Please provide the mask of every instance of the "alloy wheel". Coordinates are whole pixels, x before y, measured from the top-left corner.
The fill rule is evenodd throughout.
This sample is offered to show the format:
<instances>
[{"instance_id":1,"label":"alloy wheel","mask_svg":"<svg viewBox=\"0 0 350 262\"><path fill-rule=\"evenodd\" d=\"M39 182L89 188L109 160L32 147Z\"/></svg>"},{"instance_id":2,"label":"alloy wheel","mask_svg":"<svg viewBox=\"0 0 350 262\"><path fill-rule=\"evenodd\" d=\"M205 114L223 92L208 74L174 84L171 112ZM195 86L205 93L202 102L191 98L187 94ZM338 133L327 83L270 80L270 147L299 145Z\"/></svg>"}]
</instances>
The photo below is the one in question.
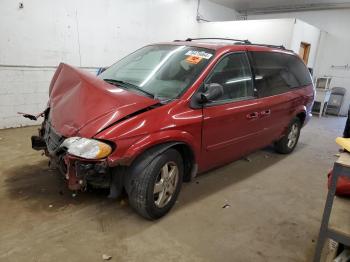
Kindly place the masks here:
<instances>
[{"instance_id":1,"label":"alloy wheel","mask_svg":"<svg viewBox=\"0 0 350 262\"><path fill-rule=\"evenodd\" d=\"M179 177L179 170L175 162L168 162L162 167L158 176L155 183L153 192L154 196L154 201L155 205L159 208L163 208L165 205L169 203L175 192L178 183Z\"/></svg>"},{"instance_id":2,"label":"alloy wheel","mask_svg":"<svg viewBox=\"0 0 350 262\"><path fill-rule=\"evenodd\" d=\"M294 123L292 126L288 135L288 141L287 145L289 148L293 148L297 142L298 138L299 131L299 127L297 123Z\"/></svg>"}]
</instances>

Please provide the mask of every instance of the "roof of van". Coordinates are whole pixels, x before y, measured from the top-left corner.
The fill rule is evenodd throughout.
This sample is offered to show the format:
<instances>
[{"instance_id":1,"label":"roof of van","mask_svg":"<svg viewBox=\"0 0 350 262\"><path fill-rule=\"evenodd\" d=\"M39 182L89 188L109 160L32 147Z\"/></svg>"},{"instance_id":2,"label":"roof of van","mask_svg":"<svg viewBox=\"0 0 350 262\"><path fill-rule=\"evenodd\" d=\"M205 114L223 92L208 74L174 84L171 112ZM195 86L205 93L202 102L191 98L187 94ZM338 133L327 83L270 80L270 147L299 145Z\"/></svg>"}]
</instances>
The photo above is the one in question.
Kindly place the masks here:
<instances>
[{"instance_id":1,"label":"roof of van","mask_svg":"<svg viewBox=\"0 0 350 262\"><path fill-rule=\"evenodd\" d=\"M196 39L176 40L172 42L163 42L158 44L181 45L190 46L216 50L229 47L232 48L234 47L235 50L263 51L282 51L288 53L294 54L294 52L283 47L284 46L279 46L264 44L259 44L251 43L247 40L239 40L239 41L227 39L213 38L205 38L201 39L200 38Z\"/></svg>"}]
</instances>

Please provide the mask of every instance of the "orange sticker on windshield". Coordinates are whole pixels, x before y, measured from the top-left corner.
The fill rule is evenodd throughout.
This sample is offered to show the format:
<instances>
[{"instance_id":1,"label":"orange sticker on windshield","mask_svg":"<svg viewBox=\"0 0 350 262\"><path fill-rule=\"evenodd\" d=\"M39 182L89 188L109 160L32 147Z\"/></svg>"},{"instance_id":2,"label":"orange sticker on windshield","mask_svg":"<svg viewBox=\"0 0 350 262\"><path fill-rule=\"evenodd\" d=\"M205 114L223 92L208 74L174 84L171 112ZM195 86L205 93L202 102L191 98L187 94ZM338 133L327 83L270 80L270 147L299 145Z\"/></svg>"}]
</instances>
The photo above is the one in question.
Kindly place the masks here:
<instances>
[{"instance_id":1,"label":"orange sticker on windshield","mask_svg":"<svg viewBox=\"0 0 350 262\"><path fill-rule=\"evenodd\" d=\"M191 56L193 55L189 56L186 58L186 60L187 62L193 64L198 64L202 59L203 58L196 56Z\"/></svg>"}]
</instances>

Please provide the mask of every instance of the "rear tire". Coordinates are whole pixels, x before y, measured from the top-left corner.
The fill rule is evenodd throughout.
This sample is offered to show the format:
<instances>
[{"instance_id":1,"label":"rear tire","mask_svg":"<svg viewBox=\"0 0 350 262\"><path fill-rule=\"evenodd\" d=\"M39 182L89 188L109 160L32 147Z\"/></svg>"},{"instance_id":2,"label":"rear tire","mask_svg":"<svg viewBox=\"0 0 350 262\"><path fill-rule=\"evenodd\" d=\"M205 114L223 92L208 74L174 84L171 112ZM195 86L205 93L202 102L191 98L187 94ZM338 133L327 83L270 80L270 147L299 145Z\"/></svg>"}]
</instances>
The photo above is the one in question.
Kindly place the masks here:
<instances>
[{"instance_id":1,"label":"rear tire","mask_svg":"<svg viewBox=\"0 0 350 262\"><path fill-rule=\"evenodd\" d=\"M295 148L298 142L300 134L301 128L301 122L299 118L294 118L291 122L288 128L286 135L284 136L278 141L274 144L275 148L275 150L279 153L284 154L288 154L292 152Z\"/></svg>"},{"instance_id":2,"label":"rear tire","mask_svg":"<svg viewBox=\"0 0 350 262\"><path fill-rule=\"evenodd\" d=\"M132 208L142 216L151 220L157 219L168 213L175 203L181 188L183 176L183 161L179 152L174 149L170 149L155 157L151 162L145 157L138 160L132 165L128 173L126 183L126 188L129 198L129 202Z\"/></svg>"}]
</instances>

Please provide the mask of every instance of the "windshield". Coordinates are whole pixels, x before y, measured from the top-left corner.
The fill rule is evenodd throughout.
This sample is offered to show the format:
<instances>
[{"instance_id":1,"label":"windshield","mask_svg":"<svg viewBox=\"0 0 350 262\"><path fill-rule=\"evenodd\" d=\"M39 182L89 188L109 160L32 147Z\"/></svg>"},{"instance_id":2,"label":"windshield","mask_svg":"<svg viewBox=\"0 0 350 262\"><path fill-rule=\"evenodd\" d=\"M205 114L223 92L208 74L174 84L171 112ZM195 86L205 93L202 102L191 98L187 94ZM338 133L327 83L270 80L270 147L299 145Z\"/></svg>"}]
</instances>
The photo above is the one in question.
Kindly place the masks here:
<instances>
[{"instance_id":1,"label":"windshield","mask_svg":"<svg viewBox=\"0 0 350 262\"><path fill-rule=\"evenodd\" d=\"M152 95L155 98L162 100L173 99L178 97L195 81L198 76L207 65L214 54L213 50L195 47L171 45L151 45L140 49L116 63L99 75L99 77L110 83L120 84L123 88L138 89L143 93Z\"/></svg>"}]
</instances>

